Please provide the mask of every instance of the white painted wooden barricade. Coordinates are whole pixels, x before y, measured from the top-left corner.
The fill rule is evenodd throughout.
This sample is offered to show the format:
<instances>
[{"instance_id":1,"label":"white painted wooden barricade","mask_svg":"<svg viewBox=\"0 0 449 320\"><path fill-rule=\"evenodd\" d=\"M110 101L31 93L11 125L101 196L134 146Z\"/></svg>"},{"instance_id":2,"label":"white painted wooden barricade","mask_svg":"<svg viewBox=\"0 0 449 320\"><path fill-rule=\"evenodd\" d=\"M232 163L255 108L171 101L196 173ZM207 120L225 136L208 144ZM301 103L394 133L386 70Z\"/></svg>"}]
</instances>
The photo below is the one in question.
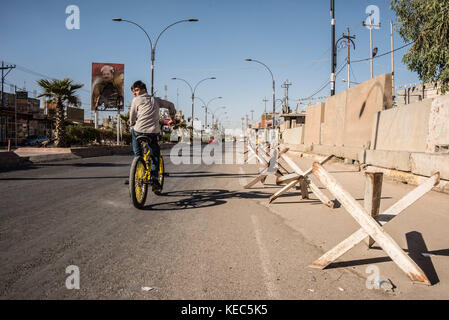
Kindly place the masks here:
<instances>
[{"instance_id":1,"label":"white painted wooden barricade","mask_svg":"<svg viewBox=\"0 0 449 320\"><path fill-rule=\"evenodd\" d=\"M289 150L287 148L280 151L278 147L276 147L277 151L270 155L266 148L263 148L261 145L257 150L248 142L248 150L251 154L257 158L262 165L262 169L259 173L257 177L255 178L244 187L246 189L250 188L259 182L264 184L266 179L270 173L269 170L270 163L273 163L273 161L277 161L278 157ZM282 176L282 173L278 170L272 173L277 177ZM250 159L248 156L248 161Z\"/></svg>"},{"instance_id":2,"label":"white painted wooden barricade","mask_svg":"<svg viewBox=\"0 0 449 320\"><path fill-rule=\"evenodd\" d=\"M271 203L283 194L300 183L301 189L301 195L303 199L309 199L308 194L308 187L322 203L331 208L335 207L334 206L334 202L329 199L307 176L312 173L312 167L304 172L302 170L292 159L285 154L282 154L281 157L295 172L284 176L277 179L278 183L283 182L288 182L288 184L269 198L269 203ZM322 165L324 164L333 158L333 155L331 155L318 162Z\"/></svg>"},{"instance_id":3,"label":"white painted wooden barricade","mask_svg":"<svg viewBox=\"0 0 449 320\"><path fill-rule=\"evenodd\" d=\"M388 216L390 220L431 190L435 186L439 183L440 175L436 173L389 208L379 215L369 212L364 208L346 191L342 187L319 163L314 163L313 168L313 172L357 222L361 228L315 261L310 267L323 269L369 236L372 240L368 245L371 245L373 241L377 242L379 245L398 266L414 282L429 285L431 284L427 277L411 258L407 255L387 232L381 226L387 222L381 220L383 216ZM366 190L365 196L371 194L374 201L381 195L374 195L380 190L374 191ZM374 202L370 208L378 206ZM373 182L375 190L376 189L375 182Z\"/></svg>"}]
</instances>

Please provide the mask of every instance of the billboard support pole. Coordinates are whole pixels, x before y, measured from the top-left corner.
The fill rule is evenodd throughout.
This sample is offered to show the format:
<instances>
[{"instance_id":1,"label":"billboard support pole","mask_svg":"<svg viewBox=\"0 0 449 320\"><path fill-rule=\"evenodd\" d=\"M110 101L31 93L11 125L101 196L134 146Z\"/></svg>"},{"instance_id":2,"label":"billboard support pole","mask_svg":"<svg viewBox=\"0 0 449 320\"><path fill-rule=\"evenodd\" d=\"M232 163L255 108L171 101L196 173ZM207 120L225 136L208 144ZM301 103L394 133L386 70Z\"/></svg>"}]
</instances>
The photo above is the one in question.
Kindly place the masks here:
<instances>
[{"instance_id":1,"label":"billboard support pole","mask_svg":"<svg viewBox=\"0 0 449 320\"><path fill-rule=\"evenodd\" d=\"M117 145L120 145L120 109L118 106L117 113Z\"/></svg>"},{"instance_id":2,"label":"billboard support pole","mask_svg":"<svg viewBox=\"0 0 449 320\"><path fill-rule=\"evenodd\" d=\"M99 110L95 109L94 119L95 129L98 129L98 111Z\"/></svg>"},{"instance_id":3,"label":"billboard support pole","mask_svg":"<svg viewBox=\"0 0 449 320\"><path fill-rule=\"evenodd\" d=\"M14 95L15 113L15 146L17 149L18 138L18 134L17 129L18 131L17 120L17 86L14 86ZM3 92L2 90L2 94L3 96Z\"/></svg>"}]
</instances>

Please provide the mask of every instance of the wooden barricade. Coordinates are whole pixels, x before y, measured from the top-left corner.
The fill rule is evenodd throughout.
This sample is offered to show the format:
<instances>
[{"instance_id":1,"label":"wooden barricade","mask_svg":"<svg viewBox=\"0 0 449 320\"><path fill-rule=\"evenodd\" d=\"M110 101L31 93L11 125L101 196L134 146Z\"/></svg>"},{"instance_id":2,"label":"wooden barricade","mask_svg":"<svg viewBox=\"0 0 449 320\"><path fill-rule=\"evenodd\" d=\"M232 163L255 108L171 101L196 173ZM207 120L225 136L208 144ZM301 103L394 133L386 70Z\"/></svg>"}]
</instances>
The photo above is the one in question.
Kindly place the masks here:
<instances>
[{"instance_id":1,"label":"wooden barricade","mask_svg":"<svg viewBox=\"0 0 449 320\"><path fill-rule=\"evenodd\" d=\"M285 193L289 190L294 187L299 183L300 184L301 192L302 199L309 199L308 194L308 190L309 188L322 203L330 208L334 208L334 202L329 199L307 176L312 173L312 167L304 172L299 167L295 162L284 153L281 157L294 171L294 173L288 174L278 178L277 181L279 183L288 182L288 184L269 198L269 203L271 203L275 200L280 196ZM331 155L318 162L322 165L333 158L333 155Z\"/></svg>"},{"instance_id":2,"label":"wooden barricade","mask_svg":"<svg viewBox=\"0 0 449 320\"><path fill-rule=\"evenodd\" d=\"M269 170L270 163L274 163L272 162L275 161L279 167L278 159L281 155L288 151L288 148L280 150L276 146L276 151L271 156L265 147L260 146L256 149L248 142L248 153L257 158L258 161L262 164L262 168L258 174L259 175L255 178L244 187L246 189L250 188L259 182L264 184L266 179L270 173ZM283 175L278 168L273 174L278 178ZM281 167L285 172L286 170L282 166ZM248 155L248 162L250 158Z\"/></svg>"},{"instance_id":3,"label":"wooden barricade","mask_svg":"<svg viewBox=\"0 0 449 320\"><path fill-rule=\"evenodd\" d=\"M320 164L315 162L312 171L357 222L361 228L322 256L310 265L310 267L323 269L347 252L360 242L365 240L369 246L376 242L396 264L400 269L404 271L413 282L429 285L431 284L427 277L418 265L407 255L387 232L382 227L387 221L380 221L383 216L393 218L428 192L439 183L440 175L436 173L389 208L379 215L379 210L382 179L382 174L374 173L366 173L365 202L365 207L362 207Z\"/></svg>"}]
</instances>

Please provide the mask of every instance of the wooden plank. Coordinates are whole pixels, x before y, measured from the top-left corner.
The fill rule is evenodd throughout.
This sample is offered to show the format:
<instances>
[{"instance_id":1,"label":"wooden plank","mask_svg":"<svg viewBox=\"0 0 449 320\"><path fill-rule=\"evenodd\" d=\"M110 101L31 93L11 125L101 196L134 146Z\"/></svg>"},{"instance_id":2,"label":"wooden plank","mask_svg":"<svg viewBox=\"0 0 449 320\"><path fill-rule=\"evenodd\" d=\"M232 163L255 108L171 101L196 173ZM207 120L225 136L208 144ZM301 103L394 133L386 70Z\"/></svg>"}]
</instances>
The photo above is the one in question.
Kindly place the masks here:
<instances>
[{"instance_id":1,"label":"wooden plank","mask_svg":"<svg viewBox=\"0 0 449 320\"><path fill-rule=\"evenodd\" d=\"M368 235L364 229L360 228L359 230L330 250L312 264L311 267L323 269L336 260L367 237ZM423 196L427 192L431 190L431 188L439 183L439 173L436 173L431 177L400 200L394 205L378 216L378 219L383 214L392 213L390 214L399 214L398 208L400 207L404 209ZM414 197L409 195L414 194Z\"/></svg>"},{"instance_id":2,"label":"wooden plank","mask_svg":"<svg viewBox=\"0 0 449 320\"><path fill-rule=\"evenodd\" d=\"M365 231L369 235L376 241L379 245L398 266L401 269L407 274L412 281L419 283L430 285L430 282L424 273L409 256L404 253L404 252L388 233L385 232L382 228L349 193L345 191L337 181L318 163L314 163L313 168L313 172L335 197L339 200L342 205Z\"/></svg>"},{"instance_id":3,"label":"wooden plank","mask_svg":"<svg viewBox=\"0 0 449 320\"><path fill-rule=\"evenodd\" d=\"M307 170L304 174L301 169L295 164L296 170L297 179L293 179L284 187L269 198L269 203L271 203L275 200L280 196L285 193L299 183L299 178L302 176L306 177L312 173L312 167ZM333 207L334 203L329 200L319 189L319 188L314 185L310 188L314 188L314 189L318 195L317 197L321 198L323 202L326 206ZM320 161L320 164L324 164L334 157L331 155L324 158ZM286 159L289 159L289 161L293 161L285 154L280 156L288 163Z\"/></svg>"},{"instance_id":4,"label":"wooden plank","mask_svg":"<svg viewBox=\"0 0 449 320\"><path fill-rule=\"evenodd\" d=\"M262 164L266 164L266 161L263 160L253 148L251 145L248 145L248 147L256 157Z\"/></svg>"},{"instance_id":5,"label":"wooden plank","mask_svg":"<svg viewBox=\"0 0 449 320\"><path fill-rule=\"evenodd\" d=\"M280 183L290 183L292 181L298 180L301 176L295 173L291 173L283 176L279 178L277 182Z\"/></svg>"},{"instance_id":6,"label":"wooden plank","mask_svg":"<svg viewBox=\"0 0 449 320\"><path fill-rule=\"evenodd\" d=\"M441 173L437 172L424 182L406 195L389 208L379 215L380 219L383 214L389 217L380 223L383 225L392 219L405 209L411 205L423 196L428 192L435 186L439 184L440 178L440 174Z\"/></svg>"},{"instance_id":7,"label":"wooden plank","mask_svg":"<svg viewBox=\"0 0 449 320\"><path fill-rule=\"evenodd\" d=\"M295 186L295 185L299 183L299 179L296 180L291 182L286 185L285 187L278 191L269 198L269 204L271 203L275 200L280 196L285 193L290 189Z\"/></svg>"},{"instance_id":8,"label":"wooden plank","mask_svg":"<svg viewBox=\"0 0 449 320\"><path fill-rule=\"evenodd\" d=\"M312 181L308 180L307 182L310 188L317 198L324 204L329 207L333 208L334 204L318 187ZM282 157L297 174L305 177L312 172L313 168L311 168L305 172L301 172L303 171L297 166L295 162L286 155L282 155ZM324 160L329 160L334 156L330 156L322 160L325 162Z\"/></svg>"},{"instance_id":9,"label":"wooden plank","mask_svg":"<svg viewBox=\"0 0 449 320\"><path fill-rule=\"evenodd\" d=\"M245 189L249 189L250 188L256 184L260 181L260 182L264 183L267 176L266 174L262 174L258 176L245 186L244 187Z\"/></svg>"},{"instance_id":10,"label":"wooden plank","mask_svg":"<svg viewBox=\"0 0 449 320\"><path fill-rule=\"evenodd\" d=\"M298 180L300 181L301 195L302 199L309 199L308 188L308 184L305 179L306 178L302 177Z\"/></svg>"},{"instance_id":11,"label":"wooden plank","mask_svg":"<svg viewBox=\"0 0 449 320\"><path fill-rule=\"evenodd\" d=\"M309 186L311 190L314 194L322 203L330 208L333 208L334 206L334 201L330 200L319 188L319 187L315 185L312 181L309 180L308 182L308 186Z\"/></svg>"},{"instance_id":12,"label":"wooden plank","mask_svg":"<svg viewBox=\"0 0 449 320\"><path fill-rule=\"evenodd\" d=\"M365 186L364 207L368 214L375 219L379 214L382 187L383 173L379 172L365 172ZM374 243L374 239L368 236L364 241L366 245L370 248Z\"/></svg>"},{"instance_id":13,"label":"wooden plank","mask_svg":"<svg viewBox=\"0 0 449 320\"><path fill-rule=\"evenodd\" d=\"M313 262L309 267L315 268L324 269L334 261L347 252L364 239L365 239L367 234L363 229L360 229L354 233L336 246L327 252L318 259Z\"/></svg>"}]
</instances>

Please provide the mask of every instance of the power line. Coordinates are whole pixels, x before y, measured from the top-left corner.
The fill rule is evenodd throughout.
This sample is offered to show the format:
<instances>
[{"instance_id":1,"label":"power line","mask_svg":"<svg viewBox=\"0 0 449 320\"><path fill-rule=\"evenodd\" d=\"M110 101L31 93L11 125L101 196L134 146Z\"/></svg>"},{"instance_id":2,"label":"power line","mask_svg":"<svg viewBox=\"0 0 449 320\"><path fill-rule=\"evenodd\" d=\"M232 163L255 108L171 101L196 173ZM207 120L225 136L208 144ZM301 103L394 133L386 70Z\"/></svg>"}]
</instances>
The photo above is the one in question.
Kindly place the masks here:
<instances>
[{"instance_id":1,"label":"power line","mask_svg":"<svg viewBox=\"0 0 449 320\"><path fill-rule=\"evenodd\" d=\"M329 83L330 85L330 81L327 81L322 87L313 94L310 96L306 98L302 98L299 100L308 100L313 97L326 88ZM347 64L348 63L345 63L336 74L335 76L338 76L339 72L340 74L341 72Z\"/></svg>"},{"instance_id":2,"label":"power line","mask_svg":"<svg viewBox=\"0 0 449 320\"><path fill-rule=\"evenodd\" d=\"M29 74L36 76L40 78L46 78L54 80L58 79L57 78L44 74L34 71L28 68L22 66L16 65L16 69ZM82 88L80 88L80 90L90 94L91 93L88 89ZM8 61L7 63L9 63Z\"/></svg>"},{"instance_id":3,"label":"power line","mask_svg":"<svg viewBox=\"0 0 449 320\"><path fill-rule=\"evenodd\" d=\"M404 48L414 43L415 42L411 42L406 44L405 45L390 51L382 54L380 55L376 55L373 59L379 58L386 55ZM366 61L368 61L372 58L365 58L367 59L363 59L352 61L350 62L352 63L356 63Z\"/></svg>"}]
</instances>

